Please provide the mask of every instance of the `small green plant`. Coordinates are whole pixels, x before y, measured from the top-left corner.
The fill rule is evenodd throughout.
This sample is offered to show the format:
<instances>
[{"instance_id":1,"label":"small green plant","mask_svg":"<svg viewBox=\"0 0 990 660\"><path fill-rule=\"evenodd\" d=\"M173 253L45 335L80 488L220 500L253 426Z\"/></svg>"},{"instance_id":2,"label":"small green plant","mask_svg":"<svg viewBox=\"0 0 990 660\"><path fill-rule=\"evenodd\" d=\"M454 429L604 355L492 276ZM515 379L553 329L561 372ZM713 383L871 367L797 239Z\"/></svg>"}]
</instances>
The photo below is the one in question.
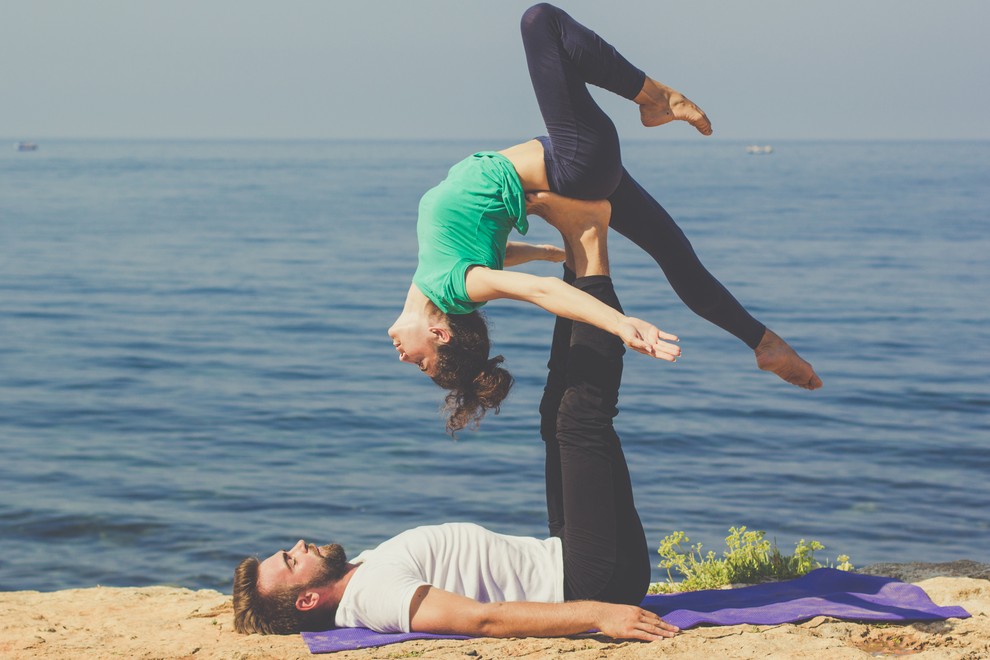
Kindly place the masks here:
<instances>
[{"instance_id":1,"label":"small green plant","mask_svg":"<svg viewBox=\"0 0 990 660\"><path fill-rule=\"evenodd\" d=\"M702 554L702 544L688 545L691 541L684 532L676 531L662 539L658 552L662 558L659 567L667 571L668 581L652 584L648 593L668 593L718 588L737 583L754 583L798 577L824 565L814 558L814 552L826 549L819 541L798 541L793 555L787 556L782 554L776 544L766 540L764 531L748 531L745 526L731 527L725 540L727 548L719 558L713 550ZM847 571L853 568L847 555L838 555L837 564L828 566ZM684 578L678 583L674 578L674 572Z\"/></svg>"}]
</instances>

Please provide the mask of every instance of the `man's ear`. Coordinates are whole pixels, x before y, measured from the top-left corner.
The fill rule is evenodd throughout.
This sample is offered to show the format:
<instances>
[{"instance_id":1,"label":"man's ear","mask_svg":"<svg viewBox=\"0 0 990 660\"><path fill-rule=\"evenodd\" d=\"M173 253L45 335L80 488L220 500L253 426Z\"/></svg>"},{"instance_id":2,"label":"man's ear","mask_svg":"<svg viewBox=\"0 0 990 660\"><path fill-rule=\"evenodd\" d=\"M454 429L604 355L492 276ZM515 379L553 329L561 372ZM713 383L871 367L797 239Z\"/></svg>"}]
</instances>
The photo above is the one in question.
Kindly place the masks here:
<instances>
[{"instance_id":1,"label":"man's ear","mask_svg":"<svg viewBox=\"0 0 990 660\"><path fill-rule=\"evenodd\" d=\"M309 611L316 607L320 601L320 594L314 591L303 591L297 598L295 605L298 610L303 611Z\"/></svg>"},{"instance_id":2,"label":"man's ear","mask_svg":"<svg viewBox=\"0 0 990 660\"><path fill-rule=\"evenodd\" d=\"M430 326L429 331L435 336L439 343L446 344L450 342L451 336L449 328L437 325L438 326Z\"/></svg>"}]
</instances>

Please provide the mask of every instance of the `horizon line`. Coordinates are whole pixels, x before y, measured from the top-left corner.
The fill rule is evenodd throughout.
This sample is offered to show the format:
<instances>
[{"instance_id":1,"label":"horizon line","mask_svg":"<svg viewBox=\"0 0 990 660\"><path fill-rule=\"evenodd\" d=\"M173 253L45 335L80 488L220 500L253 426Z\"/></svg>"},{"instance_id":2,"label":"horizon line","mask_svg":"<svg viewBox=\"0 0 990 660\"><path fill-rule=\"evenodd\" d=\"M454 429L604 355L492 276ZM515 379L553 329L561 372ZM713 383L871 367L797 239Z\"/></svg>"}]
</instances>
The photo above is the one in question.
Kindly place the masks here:
<instances>
[{"instance_id":1,"label":"horizon line","mask_svg":"<svg viewBox=\"0 0 990 660\"><path fill-rule=\"evenodd\" d=\"M50 135L25 137L0 136L0 140L16 144L27 142L38 143L45 140L52 141L110 141L247 142L405 142L413 143L434 142L496 141L507 142L520 138L506 138L497 136L433 137L388 137L270 136L235 136L217 137L195 136L60 136ZM990 142L990 136L986 137L758 137L750 138L714 136L716 141L723 142L765 143L770 142L975 142ZM658 137L643 137L622 139L622 144L663 141L676 142L696 141L700 144L712 143L712 139L700 140L694 136Z\"/></svg>"}]
</instances>

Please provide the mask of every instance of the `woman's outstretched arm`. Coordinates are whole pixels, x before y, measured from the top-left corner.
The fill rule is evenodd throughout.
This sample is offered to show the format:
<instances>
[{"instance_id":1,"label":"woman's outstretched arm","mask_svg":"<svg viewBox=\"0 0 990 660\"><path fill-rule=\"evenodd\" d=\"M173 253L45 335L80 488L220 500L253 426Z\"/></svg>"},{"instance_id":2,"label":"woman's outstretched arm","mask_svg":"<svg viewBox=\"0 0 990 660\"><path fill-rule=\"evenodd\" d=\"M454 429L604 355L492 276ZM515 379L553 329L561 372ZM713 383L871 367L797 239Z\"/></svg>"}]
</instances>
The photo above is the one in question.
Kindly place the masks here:
<instances>
[{"instance_id":1,"label":"woman's outstretched arm","mask_svg":"<svg viewBox=\"0 0 990 660\"><path fill-rule=\"evenodd\" d=\"M522 242L515 242L509 241L506 246L504 264L506 268L537 260L556 262L563 262L565 258L564 250L555 246L546 244L535 245Z\"/></svg>"},{"instance_id":2,"label":"woman's outstretched arm","mask_svg":"<svg viewBox=\"0 0 990 660\"><path fill-rule=\"evenodd\" d=\"M641 353L663 360L673 362L680 354L680 347L665 340L677 341L677 336L661 331L655 326L638 318L626 316L584 292L554 277L542 277L516 272L493 270L480 266L473 266L467 271L466 286L468 295L475 303L504 298L529 302L538 306L555 315L590 324L620 337L627 346Z\"/></svg>"}]
</instances>

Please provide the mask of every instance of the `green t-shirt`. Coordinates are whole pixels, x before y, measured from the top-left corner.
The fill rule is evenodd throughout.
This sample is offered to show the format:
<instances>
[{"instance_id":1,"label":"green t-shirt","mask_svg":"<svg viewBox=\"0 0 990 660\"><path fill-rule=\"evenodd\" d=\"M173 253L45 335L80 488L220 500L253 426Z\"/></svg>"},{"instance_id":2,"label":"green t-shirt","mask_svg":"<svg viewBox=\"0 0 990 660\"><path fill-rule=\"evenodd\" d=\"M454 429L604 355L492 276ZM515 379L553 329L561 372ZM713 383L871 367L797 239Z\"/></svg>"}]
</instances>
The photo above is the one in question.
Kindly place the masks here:
<instances>
[{"instance_id":1,"label":"green t-shirt","mask_svg":"<svg viewBox=\"0 0 990 660\"><path fill-rule=\"evenodd\" d=\"M495 152L480 152L451 167L446 179L426 193L420 201L417 228L420 260L412 281L442 312L450 314L467 314L485 304L471 301L467 295L465 279L468 268L473 265L480 265L499 270L503 268L507 239L513 226L522 235L528 231L525 196L519 177L509 159Z\"/></svg>"}]
</instances>

